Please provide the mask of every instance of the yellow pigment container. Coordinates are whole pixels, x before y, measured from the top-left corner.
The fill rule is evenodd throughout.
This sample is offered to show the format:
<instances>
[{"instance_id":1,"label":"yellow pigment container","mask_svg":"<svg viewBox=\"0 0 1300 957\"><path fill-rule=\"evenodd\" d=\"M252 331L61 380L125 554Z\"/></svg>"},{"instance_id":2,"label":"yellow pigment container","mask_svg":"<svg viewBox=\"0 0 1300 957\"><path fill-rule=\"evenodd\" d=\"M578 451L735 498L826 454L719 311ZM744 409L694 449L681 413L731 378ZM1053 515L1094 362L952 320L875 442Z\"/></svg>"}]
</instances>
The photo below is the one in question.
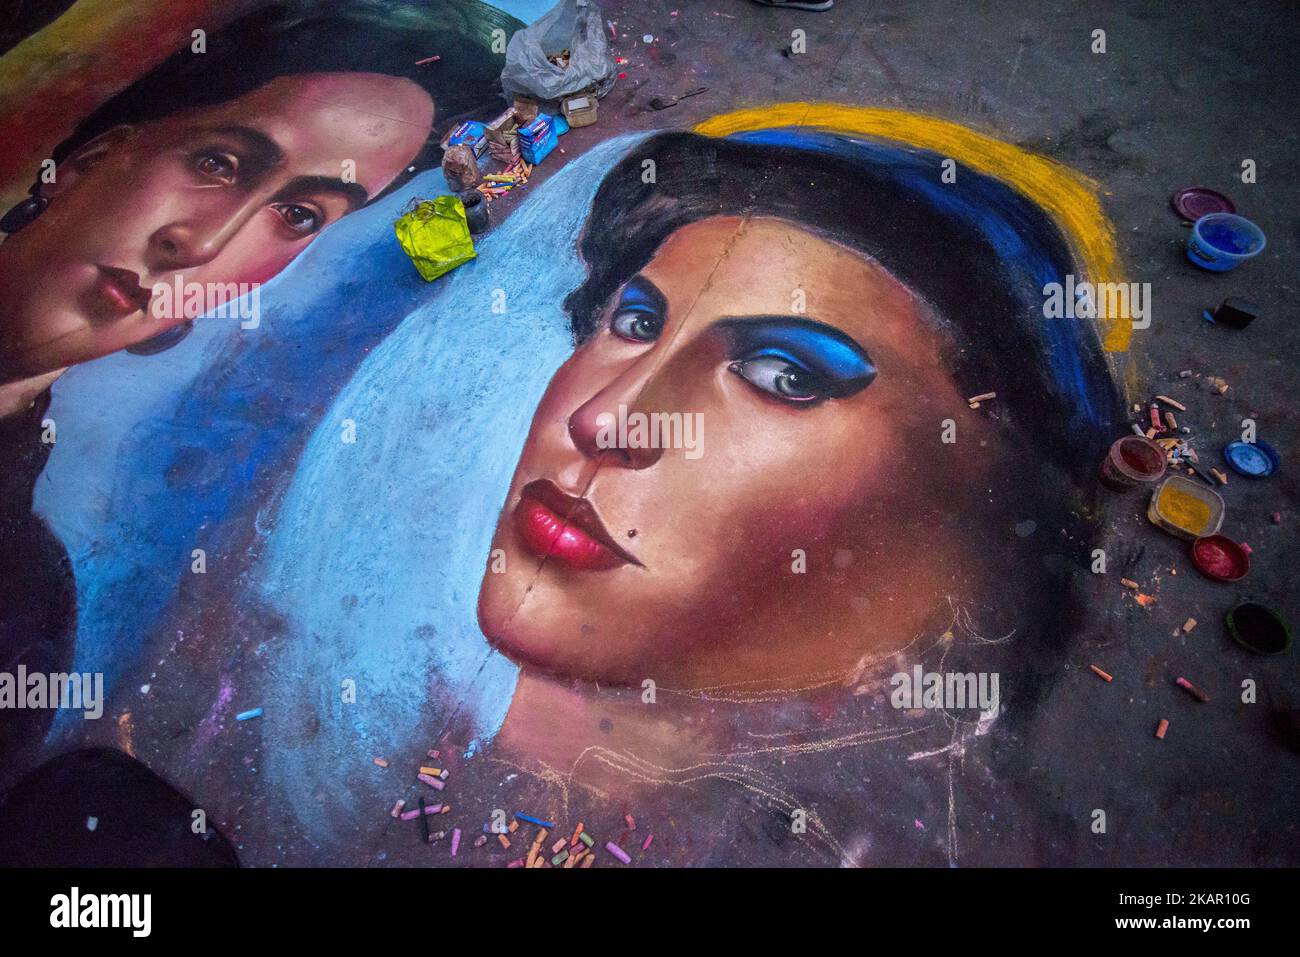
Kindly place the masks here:
<instances>
[{"instance_id":1,"label":"yellow pigment container","mask_svg":"<svg viewBox=\"0 0 1300 957\"><path fill-rule=\"evenodd\" d=\"M1225 510L1223 499L1217 492L1202 484L1180 475L1170 475L1153 493L1148 509L1148 519L1159 527L1179 537L1189 540L1215 534L1221 529Z\"/></svg>"}]
</instances>

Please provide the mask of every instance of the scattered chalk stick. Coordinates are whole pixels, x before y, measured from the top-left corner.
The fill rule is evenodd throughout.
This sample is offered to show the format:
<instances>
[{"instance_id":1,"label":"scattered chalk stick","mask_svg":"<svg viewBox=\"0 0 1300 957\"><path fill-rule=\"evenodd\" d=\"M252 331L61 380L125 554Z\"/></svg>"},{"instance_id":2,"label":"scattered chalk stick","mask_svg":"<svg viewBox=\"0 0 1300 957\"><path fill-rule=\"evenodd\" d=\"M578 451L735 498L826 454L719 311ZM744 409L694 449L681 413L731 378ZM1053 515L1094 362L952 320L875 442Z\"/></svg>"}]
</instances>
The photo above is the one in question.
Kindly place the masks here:
<instances>
[{"instance_id":1,"label":"scattered chalk stick","mask_svg":"<svg viewBox=\"0 0 1300 957\"><path fill-rule=\"evenodd\" d=\"M653 840L654 835L652 833L647 836L646 840L642 843L642 850L645 851L649 849Z\"/></svg>"},{"instance_id":2,"label":"scattered chalk stick","mask_svg":"<svg viewBox=\"0 0 1300 957\"><path fill-rule=\"evenodd\" d=\"M625 864L631 864L631 857L618 845L611 841L605 845L605 849L612 855Z\"/></svg>"},{"instance_id":3,"label":"scattered chalk stick","mask_svg":"<svg viewBox=\"0 0 1300 957\"><path fill-rule=\"evenodd\" d=\"M521 812L516 812L516 817L521 820L545 828L554 828L555 822L544 821Z\"/></svg>"},{"instance_id":4,"label":"scattered chalk stick","mask_svg":"<svg viewBox=\"0 0 1300 957\"><path fill-rule=\"evenodd\" d=\"M461 829L454 829L452 835L451 847L450 852L453 857L457 856L458 851L461 838Z\"/></svg>"},{"instance_id":5,"label":"scattered chalk stick","mask_svg":"<svg viewBox=\"0 0 1300 957\"><path fill-rule=\"evenodd\" d=\"M1113 676L1103 670L1094 664L1089 666L1091 670L1106 682L1110 682L1113 680Z\"/></svg>"},{"instance_id":6,"label":"scattered chalk stick","mask_svg":"<svg viewBox=\"0 0 1300 957\"><path fill-rule=\"evenodd\" d=\"M1185 678L1180 676L1176 680L1176 684L1185 690L1199 701L1206 704L1210 700L1208 694L1195 686Z\"/></svg>"},{"instance_id":7,"label":"scattered chalk stick","mask_svg":"<svg viewBox=\"0 0 1300 957\"><path fill-rule=\"evenodd\" d=\"M1161 718L1155 732L1155 738L1162 740L1164 739L1169 725L1169 720Z\"/></svg>"},{"instance_id":8,"label":"scattered chalk stick","mask_svg":"<svg viewBox=\"0 0 1300 957\"><path fill-rule=\"evenodd\" d=\"M253 709L242 712L236 715L236 721L243 721L263 716L263 710L260 706Z\"/></svg>"}]
</instances>

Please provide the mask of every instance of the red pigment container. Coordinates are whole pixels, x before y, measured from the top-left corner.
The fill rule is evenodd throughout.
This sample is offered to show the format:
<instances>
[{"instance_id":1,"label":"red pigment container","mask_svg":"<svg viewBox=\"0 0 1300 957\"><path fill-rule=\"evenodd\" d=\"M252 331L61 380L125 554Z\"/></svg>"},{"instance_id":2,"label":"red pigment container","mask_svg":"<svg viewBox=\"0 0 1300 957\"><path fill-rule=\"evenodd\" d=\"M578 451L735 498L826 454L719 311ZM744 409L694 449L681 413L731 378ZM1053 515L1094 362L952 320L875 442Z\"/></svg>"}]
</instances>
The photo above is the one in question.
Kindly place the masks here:
<instances>
[{"instance_id":1,"label":"red pigment container","mask_svg":"<svg viewBox=\"0 0 1300 957\"><path fill-rule=\"evenodd\" d=\"M1166 469L1166 454L1163 448L1145 437L1130 435L1118 439L1111 447L1101 466L1101 480L1108 487L1117 491L1124 491L1139 487L1148 487L1157 482L1164 476Z\"/></svg>"},{"instance_id":2,"label":"red pigment container","mask_svg":"<svg viewBox=\"0 0 1300 957\"><path fill-rule=\"evenodd\" d=\"M1195 539L1190 548L1192 563L1203 574L1207 577L1220 582L1231 582L1239 580L1245 576L1249 570L1249 550L1247 546L1238 543L1223 535L1216 534Z\"/></svg>"}]
</instances>

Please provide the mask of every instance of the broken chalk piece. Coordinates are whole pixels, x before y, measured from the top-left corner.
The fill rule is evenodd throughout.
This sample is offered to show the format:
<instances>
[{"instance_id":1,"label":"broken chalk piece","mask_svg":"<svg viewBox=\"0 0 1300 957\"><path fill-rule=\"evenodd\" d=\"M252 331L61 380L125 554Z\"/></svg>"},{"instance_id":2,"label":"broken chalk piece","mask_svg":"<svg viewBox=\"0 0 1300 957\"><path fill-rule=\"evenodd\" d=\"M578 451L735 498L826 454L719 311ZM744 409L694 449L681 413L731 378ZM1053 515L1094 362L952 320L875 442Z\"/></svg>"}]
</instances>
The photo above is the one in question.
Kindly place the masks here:
<instances>
[{"instance_id":1,"label":"broken chalk piece","mask_svg":"<svg viewBox=\"0 0 1300 957\"><path fill-rule=\"evenodd\" d=\"M260 706L253 709L242 712L236 715L236 721L243 721L263 716L263 710Z\"/></svg>"},{"instance_id":2,"label":"broken chalk piece","mask_svg":"<svg viewBox=\"0 0 1300 957\"><path fill-rule=\"evenodd\" d=\"M436 790L443 790L445 786L444 782L437 778L422 773L417 775L417 779Z\"/></svg>"},{"instance_id":3,"label":"broken chalk piece","mask_svg":"<svg viewBox=\"0 0 1300 957\"><path fill-rule=\"evenodd\" d=\"M1182 630L1184 633L1188 633L1196 627L1197 623L1196 618L1190 617L1183 623Z\"/></svg>"},{"instance_id":4,"label":"broken chalk piece","mask_svg":"<svg viewBox=\"0 0 1300 957\"><path fill-rule=\"evenodd\" d=\"M1109 674L1094 664L1089 666L1092 671L1107 682L1111 682L1114 678Z\"/></svg>"},{"instance_id":5,"label":"broken chalk piece","mask_svg":"<svg viewBox=\"0 0 1300 957\"><path fill-rule=\"evenodd\" d=\"M544 821L532 816L517 811L515 816L519 819L539 826L545 828L554 828L555 822Z\"/></svg>"},{"instance_id":6,"label":"broken chalk piece","mask_svg":"<svg viewBox=\"0 0 1300 957\"><path fill-rule=\"evenodd\" d=\"M398 818L402 811L406 803L405 799L398 799L395 803L389 815L394 818Z\"/></svg>"},{"instance_id":7,"label":"broken chalk piece","mask_svg":"<svg viewBox=\"0 0 1300 957\"><path fill-rule=\"evenodd\" d=\"M988 392L968 398L968 403L980 403L986 401L995 399L997 395L996 392Z\"/></svg>"},{"instance_id":8,"label":"broken chalk piece","mask_svg":"<svg viewBox=\"0 0 1300 957\"><path fill-rule=\"evenodd\" d=\"M454 829L453 831L450 849L451 856L457 856L461 837L461 829Z\"/></svg>"},{"instance_id":9,"label":"broken chalk piece","mask_svg":"<svg viewBox=\"0 0 1300 957\"><path fill-rule=\"evenodd\" d=\"M377 766L383 768L387 768L389 764L387 760L381 757L373 757L373 763Z\"/></svg>"},{"instance_id":10,"label":"broken chalk piece","mask_svg":"<svg viewBox=\"0 0 1300 957\"><path fill-rule=\"evenodd\" d=\"M498 834L497 837L499 842L504 849L509 849L511 845L509 838L504 834Z\"/></svg>"},{"instance_id":11,"label":"broken chalk piece","mask_svg":"<svg viewBox=\"0 0 1300 957\"><path fill-rule=\"evenodd\" d=\"M648 850L653 840L654 836L652 832L651 834L647 836L646 840L643 842L642 849L644 851Z\"/></svg>"},{"instance_id":12,"label":"broken chalk piece","mask_svg":"<svg viewBox=\"0 0 1300 957\"><path fill-rule=\"evenodd\" d=\"M1156 395L1155 397L1157 401L1164 403L1179 411L1186 411L1186 406L1179 402L1169 397L1162 395Z\"/></svg>"},{"instance_id":13,"label":"broken chalk piece","mask_svg":"<svg viewBox=\"0 0 1300 957\"><path fill-rule=\"evenodd\" d=\"M1155 732L1155 737L1160 740L1164 740L1169 724L1169 720L1161 718Z\"/></svg>"},{"instance_id":14,"label":"broken chalk piece","mask_svg":"<svg viewBox=\"0 0 1300 957\"><path fill-rule=\"evenodd\" d=\"M631 864L631 857L618 845L611 841L605 845L605 849L612 855L625 864Z\"/></svg>"},{"instance_id":15,"label":"broken chalk piece","mask_svg":"<svg viewBox=\"0 0 1300 957\"><path fill-rule=\"evenodd\" d=\"M565 850L558 853L550 859L552 866L558 866L564 862L569 856L569 852Z\"/></svg>"},{"instance_id":16,"label":"broken chalk piece","mask_svg":"<svg viewBox=\"0 0 1300 957\"><path fill-rule=\"evenodd\" d=\"M584 831L579 834L579 839L589 848L594 847L594 839L586 832Z\"/></svg>"},{"instance_id":17,"label":"broken chalk piece","mask_svg":"<svg viewBox=\"0 0 1300 957\"><path fill-rule=\"evenodd\" d=\"M1176 680L1176 684L1185 690L1199 701L1203 703L1208 703L1210 699L1208 695L1203 691L1195 686L1186 679L1179 676Z\"/></svg>"},{"instance_id":18,"label":"broken chalk piece","mask_svg":"<svg viewBox=\"0 0 1300 957\"><path fill-rule=\"evenodd\" d=\"M629 813L625 815L624 820L629 830L636 830L636 824L632 815Z\"/></svg>"},{"instance_id":19,"label":"broken chalk piece","mask_svg":"<svg viewBox=\"0 0 1300 957\"><path fill-rule=\"evenodd\" d=\"M1126 578L1121 578L1120 582L1125 587L1134 590L1138 590L1140 586L1135 582Z\"/></svg>"}]
</instances>

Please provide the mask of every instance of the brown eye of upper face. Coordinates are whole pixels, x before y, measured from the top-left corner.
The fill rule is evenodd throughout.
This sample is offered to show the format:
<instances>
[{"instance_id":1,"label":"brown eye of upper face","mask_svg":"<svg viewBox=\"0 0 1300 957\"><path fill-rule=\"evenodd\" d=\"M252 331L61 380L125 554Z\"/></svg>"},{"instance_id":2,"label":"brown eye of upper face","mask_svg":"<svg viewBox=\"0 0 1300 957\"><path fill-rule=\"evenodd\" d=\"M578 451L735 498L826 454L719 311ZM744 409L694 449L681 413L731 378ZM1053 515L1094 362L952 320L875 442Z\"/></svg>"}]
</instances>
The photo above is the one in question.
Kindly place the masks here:
<instances>
[{"instance_id":1,"label":"brown eye of upper face","mask_svg":"<svg viewBox=\"0 0 1300 957\"><path fill-rule=\"evenodd\" d=\"M285 204L277 208L282 220L291 231L304 235L317 231L321 226L321 216L311 208L296 204Z\"/></svg>"},{"instance_id":2,"label":"brown eye of upper face","mask_svg":"<svg viewBox=\"0 0 1300 957\"><path fill-rule=\"evenodd\" d=\"M194 166L197 171L207 177L228 183L234 180L238 165L237 160L232 155L216 151L206 151L197 155L194 160Z\"/></svg>"}]
</instances>

